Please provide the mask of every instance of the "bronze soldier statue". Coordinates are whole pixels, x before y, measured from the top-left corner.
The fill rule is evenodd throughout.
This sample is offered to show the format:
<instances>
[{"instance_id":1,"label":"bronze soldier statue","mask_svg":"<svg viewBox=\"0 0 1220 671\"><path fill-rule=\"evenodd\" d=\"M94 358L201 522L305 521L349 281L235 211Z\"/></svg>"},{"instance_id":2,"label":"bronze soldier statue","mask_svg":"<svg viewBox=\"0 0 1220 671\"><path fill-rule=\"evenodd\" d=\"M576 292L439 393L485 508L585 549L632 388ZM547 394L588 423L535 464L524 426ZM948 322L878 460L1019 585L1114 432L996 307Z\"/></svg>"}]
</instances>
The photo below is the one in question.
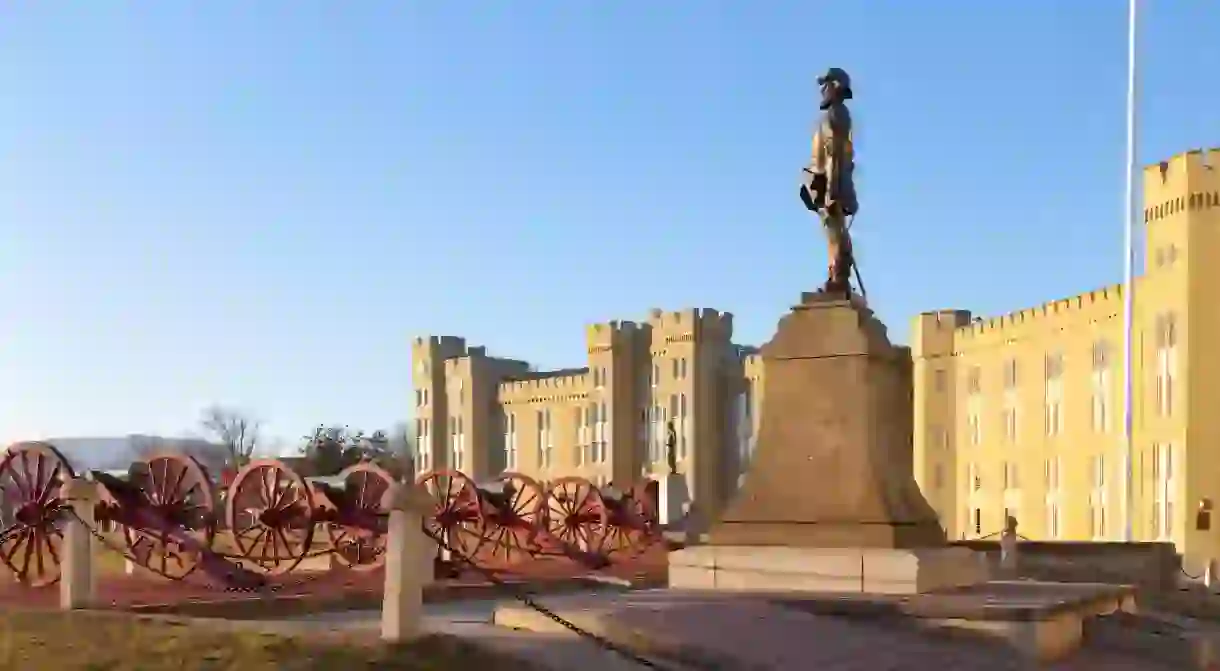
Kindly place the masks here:
<instances>
[{"instance_id":1,"label":"bronze soldier statue","mask_svg":"<svg viewBox=\"0 0 1220 671\"><path fill-rule=\"evenodd\" d=\"M667 422L667 436L666 440L667 456L667 462L670 475L677 473L677 459L676 454L677 436L674 422L672 419Z\"/></svg>"},{"instance_id":2,"label":"bronze soldier statue","mask_svg":"<svg viewBox=\"0 0 1220 671\"><path fill-rule=\"evenodd\" d=\"M843 101L853 98L849 74L839 68L830 68L817 80L821 88L820 116L813 135L811 161L805 169L800 190L800 196L806 207L820 217L828 242L828 277L823 291L849 293L851 289L850 278L855 265L851 238L849 232L850 222L859 208L853 177L854 163L851 114Z\"/></svg>"}]
</instances>

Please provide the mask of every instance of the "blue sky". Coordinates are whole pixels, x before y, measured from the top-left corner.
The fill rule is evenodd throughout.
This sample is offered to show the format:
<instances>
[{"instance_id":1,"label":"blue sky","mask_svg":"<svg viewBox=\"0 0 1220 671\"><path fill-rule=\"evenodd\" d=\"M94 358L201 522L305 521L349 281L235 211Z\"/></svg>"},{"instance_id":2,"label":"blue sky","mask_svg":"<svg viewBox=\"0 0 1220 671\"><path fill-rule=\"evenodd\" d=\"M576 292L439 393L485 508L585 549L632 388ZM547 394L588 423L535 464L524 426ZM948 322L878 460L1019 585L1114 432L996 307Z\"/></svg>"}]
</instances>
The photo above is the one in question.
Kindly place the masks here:
<instances>
[{"instance_id":1,"label":"blue sky","mask_svg":"<svg viewBox=\"0 0 1220 671\"><path fill-rule=\"evenodd\" d=\"M713 307L735 312L739 342L762 343L787 305L824 278L824 241L794 194L796 176L807 156L817 71L834 64L854 75L861 211L854 230L871 301L902 341L913 313L945 306L1000 313L1120 280L1127 3L1109 2L673 2L235 2L5 3L0 9L0 441L43 436L184 433L209 402L240 404L266 420L272 434L295 439L320 422L378 429L410 416L409 339L418 334L453 334L544 367L582 364L584 322L645 317L649 308ZM1141 154L1146 163L1194 147L1220 144L1220 91L1211 83L1220 63L1220 4L1145 3Z\"/></svg>"}]
</instances>

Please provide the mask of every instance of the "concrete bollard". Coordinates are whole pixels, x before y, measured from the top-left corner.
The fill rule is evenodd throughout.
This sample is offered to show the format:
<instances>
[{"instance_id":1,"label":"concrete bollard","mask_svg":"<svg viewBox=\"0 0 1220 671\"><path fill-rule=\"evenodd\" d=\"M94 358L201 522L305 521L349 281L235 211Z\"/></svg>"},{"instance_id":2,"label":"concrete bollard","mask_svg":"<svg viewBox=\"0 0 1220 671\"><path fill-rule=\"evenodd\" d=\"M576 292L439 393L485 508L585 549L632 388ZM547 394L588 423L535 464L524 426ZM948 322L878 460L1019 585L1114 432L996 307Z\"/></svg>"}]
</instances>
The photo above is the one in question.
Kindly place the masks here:
<instances>
[{"instance_id":1,"label":"concrete bollard","mask_svg":"<svg viewBox=\"0 0 1220 671\"><path fill-rule=\"evenodd\" d=\"M422 637L423 587L432 581L432 558L434 554L434 544L423 531L422 524L424 514L431 514L434 503L426 491L412 483L396 483L386 493L385 508L390 510L386 546L385 579L381 623L381 638L387 642L398 643L407 642Z\"/></svg>"},{"instance_id":2,"label":"concrete bollard","mask_svg":"<svg viewBox=\"0 0 1220 671\"><path fill-rule=\"evenodd\" d=\"M1009 516L1006 520L1005 528L1001 535L1000 542L1000 567L1002 576L1008 579L1016 578L1018 574L1018 565L1019 553L1018 546L1017 521L1015 517Z\"/></svg>"},{"instance_id":3,"label":"concrete bollard","mask_svg":"<svg viewBox=\"0 0 1220 671\"><path fill-rule=\"evenodd\" d=\"M93 562L96 549L94 508L98 498L97 484L84 479L78 478L65 483L63 495L76 515L69 515L64 521L63 557L61 563L60 598L60 609L67 610L89 608L96 604L97 582Z\"/></svg>"},{"instance_id":4,"label":"concrete bollard","mask_svg":"<svg viewBox=\"0 0 1220 671\"><path fill-rule=\"evenodd\" d=\"M1209 592L1216 593L1220 588L1220 574L1217 572L1220 571L1220 565L1215 558L1208 559L1205 569L1203 579L1204 584Z\"/></svg>"}]
</instances>

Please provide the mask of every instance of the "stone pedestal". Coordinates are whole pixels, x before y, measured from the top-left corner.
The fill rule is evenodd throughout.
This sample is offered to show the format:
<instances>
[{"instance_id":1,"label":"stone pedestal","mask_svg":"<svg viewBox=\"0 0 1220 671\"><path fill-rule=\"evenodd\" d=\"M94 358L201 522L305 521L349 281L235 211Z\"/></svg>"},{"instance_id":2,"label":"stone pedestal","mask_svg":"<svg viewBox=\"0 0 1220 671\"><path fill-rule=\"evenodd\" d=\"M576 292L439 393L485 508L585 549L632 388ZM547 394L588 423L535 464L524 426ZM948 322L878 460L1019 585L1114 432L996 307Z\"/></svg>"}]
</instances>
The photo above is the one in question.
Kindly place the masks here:
<instances>
[{"instance_id":1,"label":"stone pedestal","mask_svg":"<svg viewBox=\"0 0 1220 671\"><path fill-rule=\"evenodd\" d=\"M710 547L690 548L671 554L671 586L706 586L713 571L716 586L740 588L761 581L777 586L807 584L817 590L911 592L979 582L981 565L968 550L950 550L936 515L919 490L913 475L911 359L909 349L892 345L882 324L861 301L844 296L808 292L780 323L774 338L761 349L766 373L758 443L742 487L707 533Z\"/></svg>"},{"instance_id":2,"label":"stone pedestal","mask_svg":"<svg viewBox=\"0 0 1220 671\"><path fill-rule=\"evenodd\" d=\"M677 473L672 473L662 477L658 482L658 509L659 521L663 528L675 530L679 529L685 521L691 500L685 476Z\"/></svg>"}]
</instances>

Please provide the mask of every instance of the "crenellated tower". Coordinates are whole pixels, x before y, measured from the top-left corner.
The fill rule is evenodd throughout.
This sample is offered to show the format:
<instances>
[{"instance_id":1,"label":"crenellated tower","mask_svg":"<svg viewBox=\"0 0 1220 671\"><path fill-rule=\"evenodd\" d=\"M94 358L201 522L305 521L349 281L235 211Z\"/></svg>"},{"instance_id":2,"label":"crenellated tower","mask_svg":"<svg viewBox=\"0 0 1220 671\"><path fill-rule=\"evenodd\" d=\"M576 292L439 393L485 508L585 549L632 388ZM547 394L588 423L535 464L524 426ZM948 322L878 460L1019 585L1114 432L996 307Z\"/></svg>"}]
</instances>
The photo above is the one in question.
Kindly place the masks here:
<instances>
[{"instance_id":1,"label":"crenellated tower","mask_svg":"<svg viewBox=\"0 0 1220 671\"><path fill-rule=\"evenodd\" d=\"M913 319L911 351L913 400L912 439L914 476L925 497L937 512L944 526L950 524L957 509L955 490L957 428L959 424L957 413L964 396L958 390L965 385L954 365L954 337L957 329L970 325L971 312L959 310L942 310L920 314Z\"/></svg>"},{"instance_id":2,"label":"crenellated tower","mask_svg":"<svg viewBox=\"0 0 1220 671\"><path fill-rule=\"evenodd\" d=\"M446 361L467 355L467 348L465 338L449 336L421 336L414 339L412 345L412 377L415 394L415 431L414 462L416 472L449 468L449 461L446 446L448 438L448 420L450 413L449 375L453 370L446 368Z\"/></svg>"},{"instance_id":3,"label":"crenellated tower","mask_svg":"<svg viewBox=\"0 0 1220 671\"><path fill-rule=\"evenodd\" d=\"M614 321L586 325L586 339L589 373L588 401L585 406L582 424L588 445L588 461L596 466L599 474L617 482L634 482L639 472L643 445L639 434L638 407L639 378L644 368L639 356L638 340L647 329L632 321Z\"/></svg>"},{"instance_id":4,"label":"crenellated tower","mask_svg":"<svg viewBox=\"0 0 1220 671\"><path fill-rule=\"evenodd\" d=\"M671 312L652 309L648 322L651 329L649 380L649 444L647 469L656 476L667 471L666 422L673 419L677 432L677 469L686 476L689 491L704 520L715 513L723 503L724 452L732 445L725 433L725 417L730 409L730 394L736 382L730 380L732 366L726 365L734 354L732 340L732 314L711 309L690 308Z\"/></svg>"}]
</instances>

